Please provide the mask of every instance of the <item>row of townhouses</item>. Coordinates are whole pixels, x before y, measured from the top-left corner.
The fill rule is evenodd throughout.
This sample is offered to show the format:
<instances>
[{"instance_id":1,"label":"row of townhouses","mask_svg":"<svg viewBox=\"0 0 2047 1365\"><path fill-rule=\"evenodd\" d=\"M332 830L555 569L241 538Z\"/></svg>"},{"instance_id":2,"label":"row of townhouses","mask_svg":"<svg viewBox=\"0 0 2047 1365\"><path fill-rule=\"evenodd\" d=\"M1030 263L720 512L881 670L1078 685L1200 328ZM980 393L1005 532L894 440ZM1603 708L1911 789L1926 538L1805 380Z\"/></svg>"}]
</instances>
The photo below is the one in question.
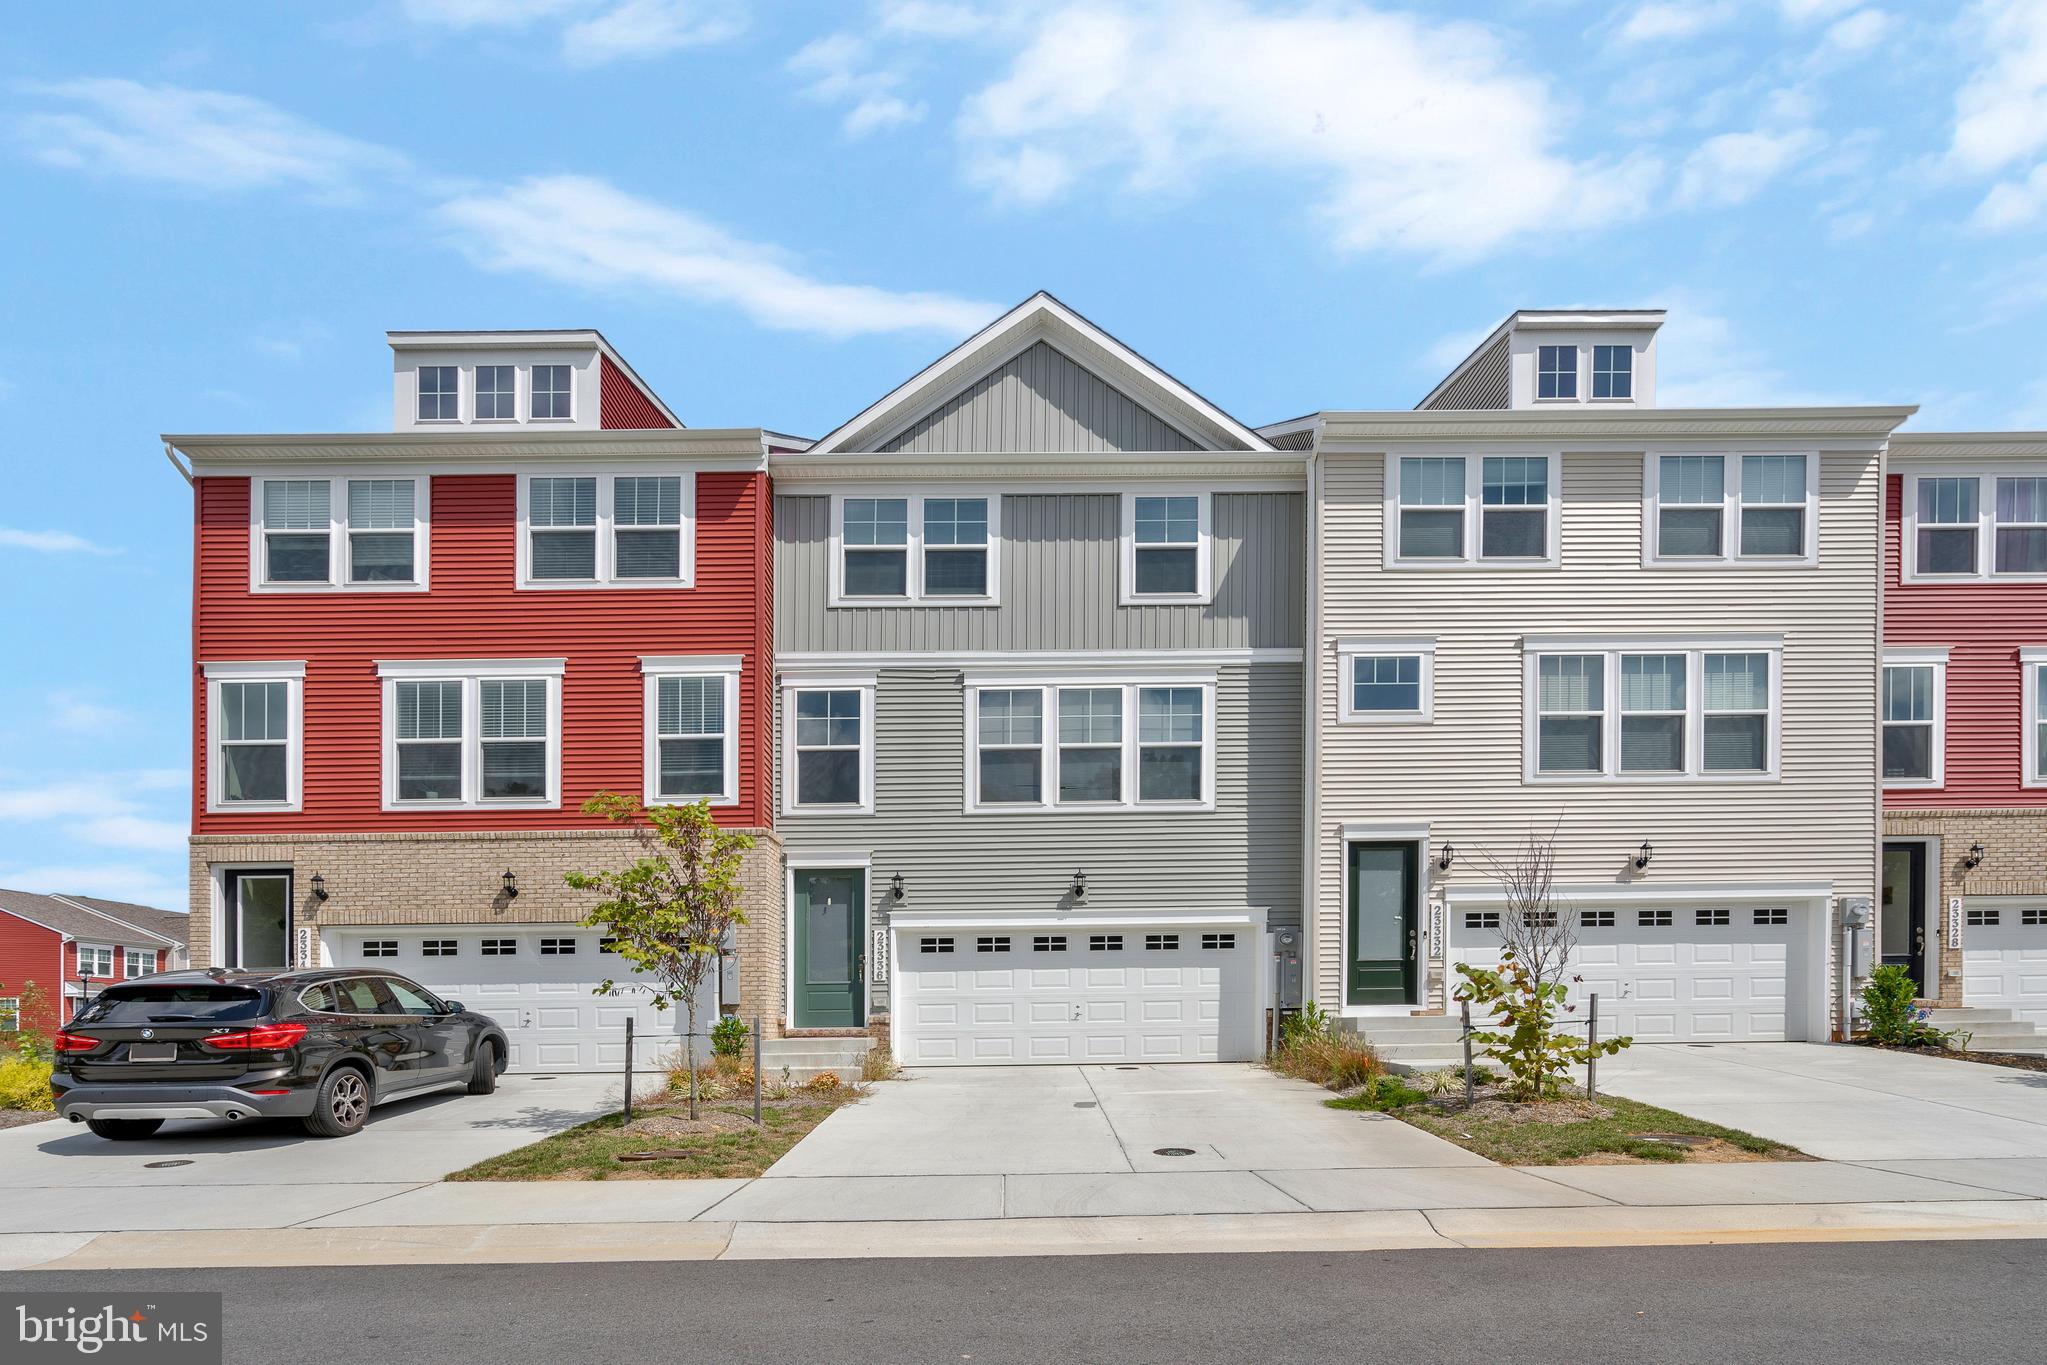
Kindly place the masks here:
<instances>
[{"instance_id":1,"label":"row of townhouses","mask_svg":"<svg viewBox=\"0 0 2047 1365\"><path fill-rule=\"evenodd\" d=\"M880 1034L906 1064L1243 1059L1258 1055L1271 1010L1311 1000L1390 1046L1442 1016L1457 964L1496 956L1504 901L1495 866L1532 836L1552 841L1584 979L1610 1028L1646 1042L1839 1037L1859 979L1881 961L1907 965L1930 1004L2047 1019L2047 436L1893 434L1912 407L1659 409L1656 312L1517 312L1411 411L1329 411L1251 427L1047 294L1036 295L819 439L687 427L597 332L393 334L395 422L391 433L165 437L195 492L193 960L206 965L355 964L401 972L503 1018L521 1069L595 1068L619 1060L623 1020L673 1040L675 1021L590 988L618 971L562 874L628 859L629 837L581 811L598 790L709 804L720 824L749 832L743 927L724 966L721 1008L760 1020L781 1056Z\"/></svg>"}]
</instances>

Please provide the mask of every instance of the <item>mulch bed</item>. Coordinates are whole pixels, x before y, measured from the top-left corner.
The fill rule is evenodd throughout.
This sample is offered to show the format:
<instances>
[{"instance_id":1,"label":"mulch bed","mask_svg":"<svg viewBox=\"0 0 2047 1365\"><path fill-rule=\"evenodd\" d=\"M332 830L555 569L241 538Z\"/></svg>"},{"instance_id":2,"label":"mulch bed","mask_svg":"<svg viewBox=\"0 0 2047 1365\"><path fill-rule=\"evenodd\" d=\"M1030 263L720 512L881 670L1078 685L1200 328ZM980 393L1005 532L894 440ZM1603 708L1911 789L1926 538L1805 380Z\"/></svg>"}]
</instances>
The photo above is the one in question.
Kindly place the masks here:
<instances>
[{"instance_id":1,"label":"mulch bed","mask_svg":"<svg viewBox=\"0 0 2047 1365\"><path fill-rule=\"evenodd\" d=\"M2023 1070L2047 1072L2047 1057L1920 1046L1898 1046L1857 1040L1859 1045L1875 1049L1972 1062Z\"/></svg>"},{"instance_id":2,"label":"mulch bed","mask_svg":"<svg viewBox=\"0 0 2047 1365\"><path fill-rule=\"evenodd\" d=\"M0 1108L0 1130L55 1119L57 1114L49 1110L25 1110Z\"/></svg>"}]
</instances>

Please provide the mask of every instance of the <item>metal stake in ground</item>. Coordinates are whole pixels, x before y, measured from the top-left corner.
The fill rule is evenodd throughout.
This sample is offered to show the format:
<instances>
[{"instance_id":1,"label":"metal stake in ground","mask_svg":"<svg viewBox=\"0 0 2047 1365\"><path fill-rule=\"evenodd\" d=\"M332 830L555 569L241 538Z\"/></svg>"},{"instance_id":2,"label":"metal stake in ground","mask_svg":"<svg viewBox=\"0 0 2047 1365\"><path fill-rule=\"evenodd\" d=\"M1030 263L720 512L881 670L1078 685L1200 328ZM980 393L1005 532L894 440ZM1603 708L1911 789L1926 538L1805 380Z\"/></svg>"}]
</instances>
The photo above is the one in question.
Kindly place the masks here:
<instances>
[{"instance_id":1,"label":"metal stake in ground","mask_svg":"<svg viewBox=\"0 0 2047 1365\"><path fill-rule=\"evenodd\" d=\"M753 1022L752 1040L753 1044L753 1070L754 1076L753 1115L757 1128L762 1124L761 1038L761 1016L755 1015Z\"/></svg>"},{"instance_id":2,"label":"metal stake in ground","mask_svg":"<svg viewBox=\"0 0 2047 1365\"><path fill-rule=\"evenodd\" d=\"M1470 1010L1469 1001L1463 1001L1461 1006L1463 1064L1465 1088L1465 1099L1467 1107L1474 1103L1474 1085Z\"/></svg>"},{"instance_id":3,"label":"metal stake in ground","mask_svg":"<svg viewBox=\"0 0 2047 1365\"><path fill-rule=\"evenodd\" d=\"M633 1018L629 1015L625 1024L624 1101L624 1120L628 1123L632 1122L633 1086L633 1066L635 1026Z\"/></svg>"},{"instance_id":4,"label":"metal stake in ground","mask_svg":"<svg viewBox=\"0 0 2047 1365\"><path fill-rule=\"evenodd\" d=\"M1589 998L1588 1019L1588 1036L1589 1052L1587 1060L1587 1071L1586 1092L1588 1100L1596 1097L1596 1063L1598 1052L1598 993L1592 993Z\"/></svg>"}]
</instances>

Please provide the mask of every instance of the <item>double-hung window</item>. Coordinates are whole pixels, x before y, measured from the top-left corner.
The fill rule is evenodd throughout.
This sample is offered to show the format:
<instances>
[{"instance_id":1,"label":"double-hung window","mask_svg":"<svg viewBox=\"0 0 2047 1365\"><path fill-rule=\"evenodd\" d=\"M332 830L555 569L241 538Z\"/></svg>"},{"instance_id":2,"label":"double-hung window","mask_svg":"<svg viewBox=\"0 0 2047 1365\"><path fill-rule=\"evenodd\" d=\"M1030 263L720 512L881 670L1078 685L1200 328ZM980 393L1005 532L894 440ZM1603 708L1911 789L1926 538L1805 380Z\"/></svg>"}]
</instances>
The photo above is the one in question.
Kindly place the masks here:
<instances>
[{"instance_id":1,"label":"double-hung window","mask_svg":"<svg viewBox=\"0 0 2047 1365\"><path fill-rule=\"evenodd\" d=\"M221 811L244 809L293 810L299 808L302 728L299 712L303 690L304 665L299 663L207 664L208 810Z\"/></svg>"},{"instance_id":2,"label":"double-hung window","mask_svg":"<svg viewBox=\"0 0 2047 1365\"><path fill-rule=\"evenodd\" d=\"M126 949L124 953L123 973L124 979L132 979L154 973L156 966L157 954L152 950Z\"/></svg>"},{"instance_id":3,"label":"double-hung window","mask_svg":"<svg viewBox=\"0 0 2047 1365\"><path fill-rule=\"evenodd\" d=\"M2047 576L2047 477L2027 476L2023 477L1998 477L1995 482L1993 572L1997 574Z\"/></svg>"},{"instance_id":4,"label":"double-hung window","mask_svg":"<svg viewBox=\"0 0 2047 1365\"><path fill-rule=\"evenodd\" d=\"M425 587L425 478L259 478L253 503L252 586L255 590L383 590Z\"/></svg>"},{"instance_id":5,"label":"double-hung window","mask_svg":"<svg viewBox=\"0 0 2047 1365\"><path fill-rule=\"evenodd\" d=\"M646 678L648 740L646 798L648 804L707 802L716 806L737 802L737 766L738 658L642 658L642 670Z\"/></svg>"},{"instance_id":6,"label":"double-hung window","mask_svg":"<svg viewBox=\"0 0 2047 1365\"><path fill-rule=\"evenodd\" d=\"M479 421L500 421L517 420L517 367L510 365L478 365L475 370L475 418Z\"/></svg>"},{"instance_id":7,"label":"double-hung window","mask_svg":"<svg viewBox=\"0 0 2047 1365\"><path fill-rule=\"evenodd\" d=\"M572 418L572 367L568 365L534 365L531 370L531 417L535 420L567 420Z\"/></svg>"},{"instance_id":8,"label":"double-hung window","mask_svg":"<svg viewBox=\"0 0 2047 1365\"><path fill-rule=\"evenodd\" d=\"M1402 640L1363 638L1337 642L1341 678L1340 719L1347 723L1381 723L1426 722L1432 718L1435 643L1432 639Z\"/></svg>"},{"instance_id":9,"label":"double-hung window","mask_svg":"<svg viewBox=\"0 0 2047 1365\"><path fill-rule=\"evenodd\" d=\"M905 599L909 598L909 498L846 498L843 503L843 574L840 595L845 598L884 598Z\"/></svg>"},{"instance_id":10,"label":"double-hung window","mask_svg":"<svg viewBox=\"0 0 2047 1365\"><path fill-rule=\"evenodd\" d=\"M1547 400L1569 400L1578 397L1579 347L1574 344L1560 345L1542 345L1537 348L1537 398Z\"/></svg>"},{"instance_id":11,"label":"double-hung window","mask_svg":"<svg viewBox=\"0 0 2047 1365\"><path fill-rule=\"evenodd\" d=\"M2022 785L2029 787L2047 787L2047 647L2028 647L2020 650L2022 707L2021 720Z\"/></svg>"},{"instance_id":12,"label":"double-hung window","mask_svg":"<svg viewBox=\"0 0 2047 1365\"><path fill-rule=\"evenodd\" d=\"M527 477L521 484L521 585L528 587L690 587L693 567L694 479L685 472L638 472L616 474L562 474Z\"/></svg>"},{"instance_id":13,"label":"double-hung window","mask_svg":"<svg viewBox=\"0 0 2047 1365\"><path fill-rule=\"evenodd\" d=\"M976 811L1130 808L1139 807L1204 808L1211 803L1213 682L1142 684L1082 679L1051 684L1010 682L995 674L984 681L970 680L967 692L969 774L966 809Z\"/></svg>"},{"instance_id":14,"label":"double-hung window","mask_svg":"<svg viewBox=\"0 0 2047 1365\"><path fill-rule=\"evenodd\" d=\"M111 979L114 973L114 950L111 946L79 944L77 948L77 972L79 976L103 981Z\"/></svg>"},{"instance_id":15,"label":"double-hung window","mask_svg":"<svg viewBox=\"0 0 2047 1365\"><path fill-rule=\"evenodd\" d=\"M1125 601L1206 601L1209 595L1209 495L1204 493L1136 494L1125 495Z\"/></svg>"},{"instance_id":16,"label":"double-hung window","mask_svg":"<svg viewBox=\"0 0 2047 1365\"><path fill-rule=\"evenodd\" d=\"M1731 454L1651 454L1645 476L1651 489L1645 530L1646 562L1654 565L1809 564L1816 562L1815 538L1817 530L1816 457L1808 453Z\"/></svg>"},{"instance_id":17,"label":"double-hung window","mask_svg":"<svg viewBox=\"0 0 2047 1365\"><path fill-rule=\"evenodd\" d=\"M1939 647L1886 650L1880 699L1882 731L1882 779L1885 787L1940 786L1944 780L1944 699L1947 650Z\"/></svg>"},{"instance_id":18,"label":"double-hung window","mask_svg":"<svg viewBox=\"0 0 2047 1365\"><path fill-rule=\"evenodd\" d=\"M1984 580L2003 578L2032 582L2047 581L2047 470L2036 464L2024 467L1961 473L1950 468L1905 475L1903 492L1906 556L1905 581Z\"/></svg>"},{"instance_id":19,"label":"double-hung window","mask_svg":"<svg viewBox=\"0 0 2047 1365\"><path fill-rule=\"evenodd\" d=\"M1725 646L1672 643L1594 647L1592 643L1530 641L1527 659L1528 717L1527 780L1769 780L1776 776L1781 643L1772 638L1728 642Z\"/></svg>"},{"instance_id":20,"label":"double-hung window","mask_svg":"<svg viewBox=\"0 0 2047 1365\"><path fill-rule=\"evenodd\" d=\"M1917 480L1917 539L1916 570L1922 576L1977 576L1979 572L1980 519L1979 510L1980 480L1974 477L1923 477Z\"/></svg>"},{"instance_id":21,"label":"double-hung window","mask_svg":"<svg viewBox=\"0 0 2047 1365\"><path fill-rule=\"evenodd\" d=\"M999 497L991 495L962 496L908 493L898 496L842 496L833 498L832 603L837 606L890 605L925 603L936 605L988 605L996 599L996 546L999 539Z\"/></svg>"},{"instance_id":22,"label":"double-hung window","mask_svg":"<svg viewBox=\"0 0 2047 1365\"><path fill-rule=\"evenodd\" d=\"M1633 346L1625 344L1597 344L1592 347L1592 384L1591 397L1596 400L1632 399L1632 372Z\"/></svg>"},{"instance_id":23,"label":"double-hung window","mask_svg":"<svg viewBox=\"0 0 2047 1365\"><path fill-rule=\"evenodd\" d=\"M925 597L986 598L989 594L989 547L988 500L984 498L922 498L922 590Z\"/></svg>"},{"instance_id":24,"label":"double-hung window","mask_svg":"<svg viewBox=\"0 0 2047 1365\"><path fill-rule=\"evenodd\" d=\"M390 809L424 806L555 808L559 803L561 660L454 662L391 661L378 664L385 695L385 807Z\"/></svg>"},{"instance_id":25,"label":"double-hung window","mask_svg":"<svg viewBox=\"0 0 2047 1365\"><path fill-rule=\"evenodd\" d=\"M875 685L871 677L791 684L784 694L785 760L785 809L794 812L810 810L868 813L873 809L873 709Z\"/></svg>"},{"instance_id":26,"label":"double-hung window","mask_svg":"<svg viewBox=\"0 0 2047 1365\"><path fill-rule=\"evenodd\" d=\"M1389 482L1387 567L1546 567L1556 564L1558 455L1498 456L1400 456L1393 459Z\"/></svg>"},{"instance_id":27,"label":"double-hung window","mask_svg":"<svg viewBox=\"0 0 2047 1365\"><path fill-rule=\"evenodd\" d=\"M460 368L455 366L420 366L417 370L417 420L424 422L458 422L460 415Z\"/></svg>"}]
</instances>

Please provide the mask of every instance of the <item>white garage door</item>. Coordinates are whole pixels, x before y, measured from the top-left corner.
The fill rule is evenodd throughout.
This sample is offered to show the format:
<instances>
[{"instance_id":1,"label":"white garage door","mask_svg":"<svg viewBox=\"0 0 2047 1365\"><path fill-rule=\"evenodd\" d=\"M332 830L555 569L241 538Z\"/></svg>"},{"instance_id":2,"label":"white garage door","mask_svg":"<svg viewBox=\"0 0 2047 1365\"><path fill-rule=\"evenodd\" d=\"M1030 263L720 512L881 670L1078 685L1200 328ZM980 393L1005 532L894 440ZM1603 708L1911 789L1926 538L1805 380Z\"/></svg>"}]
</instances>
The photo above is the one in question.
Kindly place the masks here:
<instances>
[{"instance_id":1,"label":"white garage door","mask_svg":"<svg viewBox=\"0 0 2047 1365\"><path fill-rule=\"evenodd\" d=\"M1971 1007L2010 1009L2019 1018L2047 1028L2047 900L2022 901L2005 898L1970 898L1966 901L1963 939L1964 1003Z\"/></svg>"},{"instance_id":2,"label":"white garage door","mask_svg":"<svg viewBox=\"0 0 2047 1365\"><path fill-rule=\"evenodd\" d=\"M1703 1041L1779 1041L1802 1037L1801 1017L1792 1005L1793 974L1802 958L1803 910L1795 907L1749 906L1580 910L1572 971L1583 979L1571 985L1572 1020L1586 1019L1588 997L1598 993L1601 1036L1629 1035L1641 1043ZM1497 939L1486 942L1501 911L1461 911L1458 922L1462 942L1452 946L1452 960L1497 966Z\"/></svg>"},{"instance_id":3,"label":"white garage door","mask_svg":"<svg viewBox=\"0 0 2047 1365\"><path fill-rule=\"evenodd\" d=\"M905 1065L1121 1062L1203 1062L1253 1060L1257 1056L1257 947L1253 930L1153 924L1118 927L1007 929L997 931L898 929L895 1046Z\"/></svg>"},{"instance_id":4,"label":"white garage door","mask_svg":"<svg viewBox=\"0 0 2047 1365\"><path fill-rule=\"evenodd\" d=\"M625 1023L630 1017L635 1029L635 1068L655 1068L682 1050L675 1009L655 1011L641 994L597 996L593 989L606 977L622 983L633 976L629 963L599 949L599 935L588 930L480 925L395 925L324 933L323 956L327 963L393 972L500 1022L509 1043L508 1071L620 1071L625 1059ZM715 1018L716 1002L699 1000L699 1014ZM715 972L704 993L715 995Z\"/></svg>"}]
</instances>

